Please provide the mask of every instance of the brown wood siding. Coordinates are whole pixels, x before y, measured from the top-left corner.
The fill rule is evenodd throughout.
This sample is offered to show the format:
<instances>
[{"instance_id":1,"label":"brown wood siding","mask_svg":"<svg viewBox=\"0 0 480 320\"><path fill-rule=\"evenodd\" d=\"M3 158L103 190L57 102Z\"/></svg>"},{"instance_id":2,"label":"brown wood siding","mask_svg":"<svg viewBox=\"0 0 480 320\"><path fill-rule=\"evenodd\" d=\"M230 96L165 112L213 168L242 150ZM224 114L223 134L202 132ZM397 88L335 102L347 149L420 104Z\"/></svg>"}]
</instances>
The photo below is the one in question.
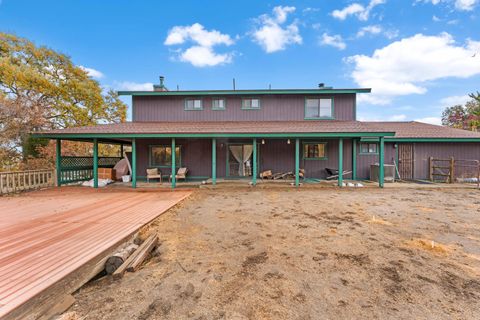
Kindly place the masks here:
<instances>
[{"instance_id":1,"label":"brown wood siding","mask_svg":"<svg viewBox=\"0 0 480 320\"><path fill-rule=\"evenodd\" d=\"M195 111L184 111L184 99L193 97L133 96L133 121L234 121L286 121L290 120L295 121L304 120L305 96L301 95L272 95L270 96L261 96L261 106L260 110L245 110L241 109L242 98L233 96L221 97L226 99L226 110L212 110L211 105L212 97L203 97L203 110ZM355 94L344 94L342 95L328 95L334 98L334 115L336 120L354 120L355 106Z\"/></svg>"},{"instance_id":2,"label":"brown wood siding","mask_svg":"<svg viewBox=\"0 0 480 320\"><path fill-rule=\"evenodd\" d=\"M455 159L470 160L480 160L480 143L455 143L415 143L414 149L415 151L415 160L414 179L429 179L429 166L428 159L430 156L436 158L447 159L453 156ZM461 168L456 168L457 176L461 175Z\"/></svg>"},{"instance_id":3,"label":"brown wood siding","mask_svg":"<svg viewBox=\"0 0 480 320\"><path fill-rule=\"evenodd\" d=\"M207 139L193 139L189 140L185 139L176 139L176 146L181 145L181 165L189 169L188 176L207 177L211 177L211 140ZM149 168L149 145L171 145L171 139L143 139L137 141L137 176L142 177L146 176L146 169ZM172 172L170 167L161 167L160 169L163 175L168 175Z\"/></svg>"},{"instance_id":4,"label":"brown wood siding","mask_svg":"<svg viewBox=\"0 0 480 320\"><path fill-rule=\"evenodd\" d=\"M326 151L326 155L327 159L323 160L311 160L303 159L302 153L300 156L300 166L305 169L305 174L307 178L314 178L325 179L327 175L324 168L338 169L338 140L331 139L325 140L304 140L301 142L306 143L310 141L321 142L327 142ZM352 171L352 145L350 140L344 140L343 161L343 165L344 171ZM351 174L344 176L345 179L351 179ZM301 153L303 152L302 147L301 148Z\"/></svg>"},{"instance_id":5,"label":"brown wood siding","mask_svg":"<svg viewBox=\"0 0 480 320\"><path fill-rule=\"evenodd\" d=\"M371 165L379 162L379 158L377 154L360 154L360 146L358 143L357 148L357 179L362 180L370 178L370 167ZM385 155L384 160L385 164L394 164L395 158L395 149L393 143L385 143Z\"/></svg>"}]
</instances>

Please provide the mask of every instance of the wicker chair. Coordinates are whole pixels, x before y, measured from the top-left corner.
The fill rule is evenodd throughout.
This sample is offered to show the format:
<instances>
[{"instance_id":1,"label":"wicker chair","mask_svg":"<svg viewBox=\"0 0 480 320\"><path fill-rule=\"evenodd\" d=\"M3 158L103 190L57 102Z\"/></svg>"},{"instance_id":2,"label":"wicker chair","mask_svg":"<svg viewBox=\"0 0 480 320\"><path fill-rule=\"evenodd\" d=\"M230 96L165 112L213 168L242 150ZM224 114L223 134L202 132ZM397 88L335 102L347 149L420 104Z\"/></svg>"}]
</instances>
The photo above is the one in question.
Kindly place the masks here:
<instances>
[{"instance_id":1,"label":"wicker chair","mask_svg":"<svg viewBox=\"0 0 480 320\"><path fill-rule=\"evenodd\" d=\"M158 168L151 168L146 170L147 174L147 181L148 183L150 179L159 179L161 184L162 180L162 175Z\"/></svg>"},{"instance_id":2,"label":"wicker chair","mask_svg":"<svg viewBox=\"0 0 480 320\"><path fill-rule=\"evenodd\" d=\"M186 180L186 176L188 172L188 168L184 167L180 168L179 168L176 175L175 176L176 180L183 179L185 182ZM172 175L170 175L170 180L171 182Z\"/></svg>"}]
</instances>

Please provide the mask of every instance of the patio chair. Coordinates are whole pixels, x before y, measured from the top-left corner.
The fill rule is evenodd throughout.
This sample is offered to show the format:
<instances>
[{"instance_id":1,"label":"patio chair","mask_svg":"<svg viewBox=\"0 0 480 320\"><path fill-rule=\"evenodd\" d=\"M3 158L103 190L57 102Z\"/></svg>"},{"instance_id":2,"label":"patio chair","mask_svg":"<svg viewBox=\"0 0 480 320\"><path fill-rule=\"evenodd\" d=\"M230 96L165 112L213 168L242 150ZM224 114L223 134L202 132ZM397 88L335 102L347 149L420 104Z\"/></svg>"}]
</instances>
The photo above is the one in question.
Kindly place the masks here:
<instances>
[{"instance_id":1,"label":"patio chair","mask_svg":"<svg viewBox=\"0 0 480 320\"><path fill-rule=\"evenodd\" d=\"M151 168L146 170L147 174L147 181L148 183L150 179L159 179L160 183L162 182L162 175L158 168Z\"/></svg>"},{"instance_id":2,"label":"patio chair","mask_svg":"<svg viewBox=\"0 0 480 320\"><path fill-rule=\"evenodd\" d=\"M185 181L186 181L186 177L188 170L188 168L184 167L180 168L179 168L176 175L175 176L176 180L183 179ZM170 177L169 181L171 181L172 175L170 175Z\"/></svg>"}]
</instances>

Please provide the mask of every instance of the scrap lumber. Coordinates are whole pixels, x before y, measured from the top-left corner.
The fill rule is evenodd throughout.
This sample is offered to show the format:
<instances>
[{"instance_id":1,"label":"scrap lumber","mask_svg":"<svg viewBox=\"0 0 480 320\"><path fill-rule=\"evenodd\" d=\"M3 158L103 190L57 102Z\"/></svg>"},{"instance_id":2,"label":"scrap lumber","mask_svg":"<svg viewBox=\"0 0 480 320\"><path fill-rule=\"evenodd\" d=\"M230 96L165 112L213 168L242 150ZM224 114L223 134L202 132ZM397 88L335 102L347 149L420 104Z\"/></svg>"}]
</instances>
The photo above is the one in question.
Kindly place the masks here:
<instances>
[{"instance_id":1,"label":"scrap lumber","mask_svg":"<svg viewBox=\"0 0 480 320\"><path fill-rule=\"evenodd\" d=\"M108 258L106 262L105 263L105 270L107 274L113 274L128 258L138 247L139 246L135 244L131 244L121 249Z\"/></svg>"},{"instance_id":2,"label":"scrap lumber","mask_svg":"<svg viewBox=\"0 0 480 320\"><path fill-rule=\"evenodd\" d=\"M113 274L113 277L116 279L122 277L124 272L128 270L131 272L136 270L145 259L149 252L154 248L158 241L158 238L156 234L153 234L146 239L137 249L134 253L131 254L121 266L117 268Z\"/></svg>"},{"instance_id":3,"label":"scrap lumber","mask_svg":"<svg viewBox=\"0 0 480 320\"><path fill-rule=\"evenodd\" d=\"M135 257L127 268L127 272L132 272L136 271L146 258L150 252L154 249L158 242L158 238L156 235L152 235L146 240L138 250L139 252Z\"/></svg>"}]
</instances>

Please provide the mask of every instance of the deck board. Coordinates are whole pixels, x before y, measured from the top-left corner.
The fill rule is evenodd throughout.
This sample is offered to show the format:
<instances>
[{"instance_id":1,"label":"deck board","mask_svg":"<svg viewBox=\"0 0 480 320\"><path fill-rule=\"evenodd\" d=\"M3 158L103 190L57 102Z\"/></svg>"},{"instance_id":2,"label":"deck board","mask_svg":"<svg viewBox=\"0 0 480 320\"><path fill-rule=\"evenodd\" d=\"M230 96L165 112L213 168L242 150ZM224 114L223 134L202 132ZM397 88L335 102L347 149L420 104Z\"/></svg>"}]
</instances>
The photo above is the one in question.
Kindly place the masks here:
<instances>
[{"instance_id":1,"label":"deck board","mask_svg":"<svg viewBox=\"0 0 480 320\"><path fill-rule=\"evenodd\" d=\"M100 254L122 239L130 235L189 195L191 191L152 191L96 190L84 188L58 188L43 191L27 193L21 196L0 198L0 318L51 286Z\"/></svg>"}]
</instances>

